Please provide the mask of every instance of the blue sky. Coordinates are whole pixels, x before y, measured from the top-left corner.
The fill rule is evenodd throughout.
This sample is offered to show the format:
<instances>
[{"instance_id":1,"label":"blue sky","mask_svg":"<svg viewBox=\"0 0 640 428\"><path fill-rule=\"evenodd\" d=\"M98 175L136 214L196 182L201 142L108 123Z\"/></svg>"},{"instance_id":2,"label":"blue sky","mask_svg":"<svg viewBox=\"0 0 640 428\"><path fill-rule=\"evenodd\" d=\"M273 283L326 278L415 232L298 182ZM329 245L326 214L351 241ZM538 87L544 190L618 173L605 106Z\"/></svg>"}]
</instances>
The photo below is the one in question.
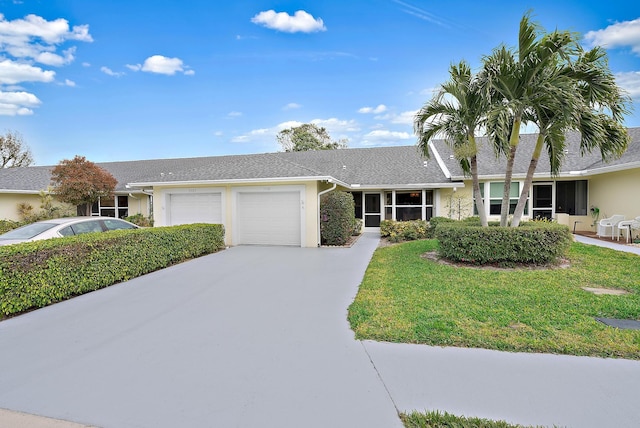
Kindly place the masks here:
<instances>
[{"instance_id":1,"label":"blue sky","mask_svg":"<svg viewBox=\"0 0 640 428\"><path fill-rule=\"evenodd\" d=\"M349 147L416 144L412 126L413 115L433 95L433 89L447 79L449 64L465 59L477 70L483 56L502 43L511 46L516 44L519 19L531 8L534 20L550 31L556 28L580 33L585 46L601 45L607 48L611 68L623 88L634 98L634 112L626 118L626 126L640 126L640 2L612 0L605 2L565 1L506 2L393 0L306 1L114 0L0 0L0 132L18 131L32 150L37 165L51 165L80 154L95 162L122 160L271 152L280 150L275 135L282 129L310 122L326 127L333 139L348 139Z\"/></svg>"}]
</instances>

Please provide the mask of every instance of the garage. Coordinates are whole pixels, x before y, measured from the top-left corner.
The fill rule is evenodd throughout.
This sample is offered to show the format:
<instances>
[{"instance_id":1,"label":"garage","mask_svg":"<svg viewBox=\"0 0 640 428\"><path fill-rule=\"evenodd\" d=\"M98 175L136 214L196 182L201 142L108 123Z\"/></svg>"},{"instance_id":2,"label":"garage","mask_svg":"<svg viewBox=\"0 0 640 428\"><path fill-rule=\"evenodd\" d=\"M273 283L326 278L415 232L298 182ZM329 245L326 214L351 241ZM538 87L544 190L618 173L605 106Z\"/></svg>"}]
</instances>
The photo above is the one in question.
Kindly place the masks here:
<instances>
[{"instance_id":1,"label":"garage","mask_svg":"<svg viewBox=\"0 0 640 428\"><path fill-rule=\"evenodd\" d=\"M168 225L174 225L200 223L222 223L222 202L221 193L173 193L168 195L168 208L169 214Z\"/></svg>"},{"instance_id":2,"label":"garage","mask_svg":"<svg viewBox=\"0 0 640 428\"><path fill-rule=\"evenodd\" d=\"M237 244L244 245L274 245L301 246L301 191L237 191L236 196L236 218Z\"/></svg>"}]
</instances>

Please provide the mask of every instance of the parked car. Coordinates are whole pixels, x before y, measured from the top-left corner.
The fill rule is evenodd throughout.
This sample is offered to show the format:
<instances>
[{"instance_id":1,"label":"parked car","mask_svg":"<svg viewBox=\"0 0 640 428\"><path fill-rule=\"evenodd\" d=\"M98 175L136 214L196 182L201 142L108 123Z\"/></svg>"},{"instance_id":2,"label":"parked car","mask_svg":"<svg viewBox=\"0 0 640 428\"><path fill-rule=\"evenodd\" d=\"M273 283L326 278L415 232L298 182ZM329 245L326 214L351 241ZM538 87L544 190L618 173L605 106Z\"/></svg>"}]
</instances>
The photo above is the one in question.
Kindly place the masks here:
<instances>
[{"instance_id":1,"label":"parked car","mask_svg":"<svg viewBox=\"0 0 640 428\"><path fill-rule=\"evenodd\" d=\"M75 235L94 232L106 232L114 230L129 229L137 229L139 226L121 219L109 217L69 217L56 219L44 220L23 226L0 235L0 246L32 241Z\"/></svg>"}]
</instances>

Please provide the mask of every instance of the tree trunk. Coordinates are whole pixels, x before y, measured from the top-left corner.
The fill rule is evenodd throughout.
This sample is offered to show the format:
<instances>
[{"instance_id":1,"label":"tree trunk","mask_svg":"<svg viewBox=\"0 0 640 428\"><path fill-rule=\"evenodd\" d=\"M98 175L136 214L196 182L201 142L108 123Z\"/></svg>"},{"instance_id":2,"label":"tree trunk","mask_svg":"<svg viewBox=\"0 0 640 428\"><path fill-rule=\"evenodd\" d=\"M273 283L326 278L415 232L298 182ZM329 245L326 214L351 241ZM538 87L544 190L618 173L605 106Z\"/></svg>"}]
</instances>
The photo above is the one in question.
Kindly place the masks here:
<instances>
[{"instance_id":1,"label":"tree trunk","mask_svg":"<svg viewBox=\"0 0 640 428\"><path fill-rule=\"evenodd\" d=\"M501 215L500 226L504 227L508 225L508 220L510 204L510 190L511 184L516 153L519 142L519 137L521 118L519 115L515 117L510 138L510 150L508 155L505 176L503 197L501 207Z\"/></svg>"},{"instance_id":2,"label":"tree trunk","mask_svg":"<svg viewBox=\"0 0 640 428\"><path fill-rule=\"evenodd\" d=\"M522 191L519 198L514 214L511 225L513 227L518 227L522 217L532 184L533 178L544 144L546 133L541 132L538 136L535 148L527 172ZM530 207L531 210L534 207Z\"/></svg>"},{"instance_id":3,"label":"tree trunk","mask_svg":"<svg viewBox=\"0 0 640 428\"><path fill-rule=\"evenodd\" d=\"M477 156L474 155L471 159L470 164L472 177L472 181L473 193L475 196L475 202L482 228L488 226L487 214L485 210L484 201L481 194L480 189L478 177L477 160Z\"/></svg>"}]
</instances>

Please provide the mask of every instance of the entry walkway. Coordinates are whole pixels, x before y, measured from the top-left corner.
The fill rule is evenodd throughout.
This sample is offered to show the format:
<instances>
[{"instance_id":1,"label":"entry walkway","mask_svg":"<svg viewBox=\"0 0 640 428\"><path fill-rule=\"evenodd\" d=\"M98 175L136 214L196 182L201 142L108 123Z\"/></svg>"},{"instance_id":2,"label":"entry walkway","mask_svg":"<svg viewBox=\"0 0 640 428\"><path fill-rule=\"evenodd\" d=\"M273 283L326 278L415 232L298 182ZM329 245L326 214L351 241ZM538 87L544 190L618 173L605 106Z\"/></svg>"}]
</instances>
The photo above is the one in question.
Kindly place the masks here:
<instances>
[{"instance_id":1,"label":"entry walkway","mask_svg":"<svg viewBox=\"0 0 640 428\"><path fill-rule=\"evenodd\" d=\"M273 247L236 247L0 323L0 407L103 428L198 426L251 427L402 427L396 412L437 410L522 424L587 428L609 426L640 427L640 361L517 353L354 340L345 315L378 242L378 235L366 234L351 249L331 248L309 249ZM39 420L22 426L32 428L68 428L64 425L36 425ZM0 427L7 418L16 414L0 412Z\"/></svg>"},{"instance_id":2,"label":"entry walkway","mask_svg":"<svg viewBox=\"0 0 640 428\"><path fill-rule=\"evenodd\" d=\"M635 246L631 245L626 245L613 240L610 241L601 239L590 238L590 237L574 234L573 236L577 242L609 248L619 251L627 252L636 254L640 255L640 247Z\"/></svg>"}]
</instances>

